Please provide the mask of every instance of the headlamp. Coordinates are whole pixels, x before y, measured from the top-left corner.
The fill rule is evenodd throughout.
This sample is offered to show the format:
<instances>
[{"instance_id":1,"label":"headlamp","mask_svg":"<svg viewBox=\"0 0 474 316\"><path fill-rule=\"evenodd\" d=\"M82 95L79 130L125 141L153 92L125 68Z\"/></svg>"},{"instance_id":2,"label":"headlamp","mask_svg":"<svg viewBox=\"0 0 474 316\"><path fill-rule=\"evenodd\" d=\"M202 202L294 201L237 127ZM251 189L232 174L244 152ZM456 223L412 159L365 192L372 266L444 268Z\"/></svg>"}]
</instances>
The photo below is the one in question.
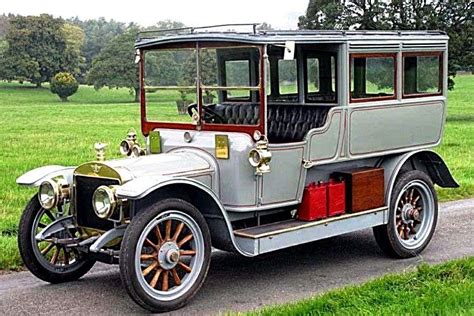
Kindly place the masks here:
<instances>
[{"instance_id":1,"label":"headlamp","mask_svg":"<svg viewBox=\"0 0 474 316\"><path fill-rule=\"evenodd\" d=\"M60 201L64 199L69 198L70 192L69 184L62 177L57 179L50 179L45 181L40 184L38 193L38 197L40 204L44 209L48 210L52 209L58 205Z\"/></svg>"},{"instance_id":2,"label":"headlamp","mask_svg":"<svg viewBox=\"0 0 474 316\"><path fill-rule=\"evenodd\" d=\"M93 208L97 216L102 219L108 219L113 213L117 205L117 200L115 196L115 191L113 187L103 186L99 186L95 191L92 198Z\"/></svg>"}]
</instances>

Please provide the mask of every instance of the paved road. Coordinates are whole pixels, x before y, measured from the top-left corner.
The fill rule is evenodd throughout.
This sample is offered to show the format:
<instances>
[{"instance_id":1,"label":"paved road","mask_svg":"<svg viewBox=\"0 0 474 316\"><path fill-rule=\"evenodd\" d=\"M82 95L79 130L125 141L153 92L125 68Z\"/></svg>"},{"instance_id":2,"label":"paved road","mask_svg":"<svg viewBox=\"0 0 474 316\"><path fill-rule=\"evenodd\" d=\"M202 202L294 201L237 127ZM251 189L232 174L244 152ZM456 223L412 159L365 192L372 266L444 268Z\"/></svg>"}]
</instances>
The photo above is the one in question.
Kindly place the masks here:
<instances>
[{"instance_id":1,"label":"paved road","mask_svg":"<svg viewBox=\"0 0 474 316\"><path fill-rule=\"evenodd\" d=\"M384 274L411 269L421 262L435 263L465 256L474 256L473 228L474 222L474 199L442 204L438 227L433 240L421 257L404 260L395 260L385 257L377 248L371 230L367 230L324 240L292 248L255 258L243 258L237 255L220 252L213 253L210 271L206 282L193 301L175 314L214 314L227 311L241 311L250 310L268 304L283 303L305 298L330 289L364 281ZM27 272L14 273L0 276L0 313L12 315L29 313L38 314L84 314L141 313L145 312L132 302L122 288L119 273L117 267L98 264L92 271L79 281L58 285L50 285L38 280Z\"/></svg>"}]
</instances>

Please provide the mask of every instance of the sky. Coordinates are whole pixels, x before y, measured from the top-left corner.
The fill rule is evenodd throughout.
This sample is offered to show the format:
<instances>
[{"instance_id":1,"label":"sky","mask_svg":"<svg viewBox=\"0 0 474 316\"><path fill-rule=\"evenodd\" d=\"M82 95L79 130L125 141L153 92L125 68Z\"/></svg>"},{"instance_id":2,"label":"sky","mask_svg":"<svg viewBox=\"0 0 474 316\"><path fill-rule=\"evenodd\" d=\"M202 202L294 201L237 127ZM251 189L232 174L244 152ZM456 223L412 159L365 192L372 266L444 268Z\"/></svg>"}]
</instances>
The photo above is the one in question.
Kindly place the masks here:
<instances>
[{"instance_id":1,"label":"sky","mask_svg":"<svg viewBox=\"0 0 474 316\"><path fill-rule=\"evenodd\" d=\"M43 13L51 14L56 17L68 18L77 16L82 20L103 17L123 22L135 22L143 26L150 26L161 20L173 20L182 22L188 26L198 26L229 23L249 23L266 22L278 29L297 29L298 16L305 14L309 0L292 0L288 1L256 0L217 1L213 0L171 0L167 1L151 0L126 1L122 0L82 0L78 1L56 0L0 0L0 13L11 13L25 15L37 15Z\"/></svg>"}]
</instances>

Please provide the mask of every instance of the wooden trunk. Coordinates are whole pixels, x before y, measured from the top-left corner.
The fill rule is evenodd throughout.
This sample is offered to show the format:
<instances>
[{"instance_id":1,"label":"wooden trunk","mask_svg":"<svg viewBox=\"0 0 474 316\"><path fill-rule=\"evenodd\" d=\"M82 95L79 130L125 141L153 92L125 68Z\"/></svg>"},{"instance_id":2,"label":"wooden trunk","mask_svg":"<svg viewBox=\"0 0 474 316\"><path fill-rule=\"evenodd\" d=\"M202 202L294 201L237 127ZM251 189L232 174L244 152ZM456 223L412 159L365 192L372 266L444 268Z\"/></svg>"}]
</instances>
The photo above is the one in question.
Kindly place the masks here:
<instances>
[{"instance_id":1,"label":"wooden trunk","mask_svg":"<svg viewBox=\"0 0 474 316\"><path fill-rule=\"evenodd\" d=\"M336 179L343 178L346 184L346 207L348 212L359 212L384 206L384 172L383 168L378 168L365 167L337 172L333 173L331 177Z\"/></svg>"}]
</instances>

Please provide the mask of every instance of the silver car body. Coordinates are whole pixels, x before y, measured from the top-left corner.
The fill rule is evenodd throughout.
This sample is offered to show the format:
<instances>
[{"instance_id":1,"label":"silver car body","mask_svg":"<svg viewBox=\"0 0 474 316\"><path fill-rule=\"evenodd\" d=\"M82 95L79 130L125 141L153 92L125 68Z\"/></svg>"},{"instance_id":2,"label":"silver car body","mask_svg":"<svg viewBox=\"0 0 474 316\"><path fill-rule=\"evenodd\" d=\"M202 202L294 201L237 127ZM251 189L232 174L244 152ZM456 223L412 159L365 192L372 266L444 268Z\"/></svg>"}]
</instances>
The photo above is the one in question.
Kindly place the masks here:
<instances>
[{"instance_id":1,"label":"silver car body","mask_svg":"<svg viewBox=\"0 0 474 316\"><path fill-rule=\"evenodd\" d=\"M400 169L410 160L410 167L426 171L438 185L451 187L456 185L441 158L429 149L441 144L446 115L447 99L447 59L448 37L439 32L271 32L259 34L223 33L208 33L184 35L171 35L139 40L136 46L138 50L157 49L167 44L194 41L243 43L257 45L285 45L291 41L299 45L324 44L338 51L337 105L331 105L325 124L321 127L309 130L302 142L269 144L268 149L272 154L271 172L256 177L255 170L248 162L249 151L255 147L255 142L250 134L235 132L187 130L160 128L162 153L132 158L100 162L118 171L123 181L116 191L119 198L140 202L168 186L188 190L191 186L203 195L209 210L201 210L208 221L216 247L251 256L306 242L387 223L387 207L368 211L360 214L310 223L301 227L250 238L235 233L232 225L234 221L270 213L283 208L295 208L301 203L304 187L311 182L327 179L334 170L360 166L383 166L385 171L385 199L388 203L394 181ZM351 53L370 53L389 52L397 55L397 86L402 87L402 52L418 52L439 51L444 53L442 95L419 98L403 98L401 89L397 90L396 99L390 100L352 103L349 96L349 57ZM39 185L43 180L62 174L72 186L74 168L51 166L34 170L20 177L17 182L24 185ZM216 159L215 135L228 135L229 145L229 159ZM191 139L185 137L185 133L190 133Z\"/></svg>"}]
</instances>

